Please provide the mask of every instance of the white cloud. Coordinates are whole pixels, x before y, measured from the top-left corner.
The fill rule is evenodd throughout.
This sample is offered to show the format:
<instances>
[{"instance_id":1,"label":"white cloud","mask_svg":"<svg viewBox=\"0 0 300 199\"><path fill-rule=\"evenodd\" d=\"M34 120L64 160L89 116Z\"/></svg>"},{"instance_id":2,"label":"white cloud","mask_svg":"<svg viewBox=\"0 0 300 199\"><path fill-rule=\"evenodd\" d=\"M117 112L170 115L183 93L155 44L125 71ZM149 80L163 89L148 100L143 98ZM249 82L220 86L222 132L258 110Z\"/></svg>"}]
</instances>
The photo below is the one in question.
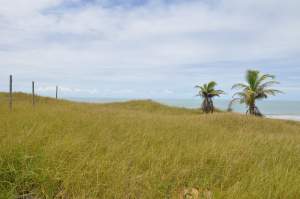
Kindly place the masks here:
<instances>
[{"instance_id":1,"label":"white cloud","mask_svg":"<svg viewBox=\"0 0 300 199\"><path fill-rule=\"evenodd\" d=\"M61 86L63 87L58 87L60 93L61 92L62 92L68 95L72 95L73 94L77 95L78 93L81 94L87 94L94 95L98 93L98 90L96 89L88 89L76 88ZM36 90L38 93L43 94L47 94L47 93L56 91L56 86L38 86Z\"/></svg>"},{"instance_id":2,"label":"white cloud","mask_svg":"<svg viewBox=\"0 0 300 199\"><path fill-rule=\"evenodd\" d=\"M14 0L10 1L4 0L0 0L1 5L0 10L1 16L14 17L24 17L33 16L37 14L43 9L45 9L49 7L57 5L63 1L64 0L26 0L28 1L20 0Z\"/></svg>"},{"instance_id":3,"label":"white cloud","mask_svg":"<svg viewBox=\"0 0 300 199\"><path fill-rule=\"evenodd\" d=\"M101 88L101 81L129 82L135 80L137 82L161 80L168 77L175 90L180 88L174 84L179 80L185 81L193 87L196 77L204 74L203 79L219 78L225 80L224 74L209 76L225 69L221 68L202 67L209 63L230 62L234 65L261 60L288 59L295 59L300 52L300 11L300 1L296 0L283 1L279 0L230 0L216 1L212 4L201 1L182 1L172 4L165 4L155 0L146 5L137 7L104 7L97 3L83 6L70 7L65 6L73 3L80 4L79 0L74 1L60 0L0 0L0 72L6 75L10 73L19 73L38 77L43 81L62 81L68 78L73 78L66 84L81 89L77 86L94 88L96 82ZM115 90L126 90L129 86L138 87L128 82L124 89L117 85L105 85ZM187 65L200 65L195 72L188 72ZM240 75L240 71L245 70L247 66L240 66L236 75ZM163 89L170 89L168 83ZM236 68L229 69L231 74ZM89 81L82 82L87 76ZM172 72L173 78L167 75ZM86 92L96 94L98 92Z\"/></svg>"}]
</instances>

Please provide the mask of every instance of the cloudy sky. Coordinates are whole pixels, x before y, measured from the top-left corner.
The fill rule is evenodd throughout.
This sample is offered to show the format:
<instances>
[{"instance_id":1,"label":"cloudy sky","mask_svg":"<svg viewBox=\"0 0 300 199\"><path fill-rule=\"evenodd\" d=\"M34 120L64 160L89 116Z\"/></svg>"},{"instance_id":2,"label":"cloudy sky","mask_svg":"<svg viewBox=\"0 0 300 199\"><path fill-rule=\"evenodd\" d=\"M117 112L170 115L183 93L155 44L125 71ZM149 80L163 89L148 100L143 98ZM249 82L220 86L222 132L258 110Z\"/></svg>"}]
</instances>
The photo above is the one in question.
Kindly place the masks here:
<instances>
[{"instance_id":1,"label":"cloudy sky","mask_svg":"<svg viewBox=\"0 0 300 199\"><path fill-rule=\"evenodd\" d=\"M55 85L59 85L65 97L156 98L193 98L196 92L194 85L216 79L220 88L228 92L226 98L231 97L230 87L234 83L243 81L245 70L250 69L257 69L263 72L274 74L281 83L279 87L286 93L274 99L283 99L300 100L300 0L132 0L0 0L0 91L6 91L8 87L8 76L13 73L15 90L29 92L32 79L38 83L38 93L42 95L53 95Z\"/></svg>"}]
</instances>

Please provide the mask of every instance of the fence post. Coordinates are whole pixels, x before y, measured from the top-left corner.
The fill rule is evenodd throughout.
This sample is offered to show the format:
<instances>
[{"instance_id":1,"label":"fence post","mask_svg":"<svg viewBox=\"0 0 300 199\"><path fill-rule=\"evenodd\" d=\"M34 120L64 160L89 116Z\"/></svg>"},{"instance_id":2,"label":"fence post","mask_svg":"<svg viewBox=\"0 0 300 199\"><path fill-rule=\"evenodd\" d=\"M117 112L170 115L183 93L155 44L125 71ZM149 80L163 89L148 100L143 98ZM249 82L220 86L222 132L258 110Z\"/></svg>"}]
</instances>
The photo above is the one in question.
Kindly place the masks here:
<instances>
[{"instance_id":1,"label":"fence post","mask_svg":"<svg viewBox=\"0 0 300 199\"><path fill-rule=\"evenodd\" d=\"M58 99L58 86L56 86L56 99Z\"/></svg>"},{"instance_id":2,"label":"fence post","mask_svg":"<svg viewBox=\"0 0 300 199\"><path fill-rule=\"evenodd\" d=\"M35 83L36 82L32 81L32 103L34 107L35 105Z\"/></svg>"},{"instance_id":3,"label":"fence post","mask_svg":"<svg viewBox=\"0 0 300 199\"><path fill-rule=\"evenodd\" d=\"M9 82L9 108L11 112L12 110L12 99L13 101L12 96L12 85L13 79L12 75L10 75Z\"/></svg>"}]
</instances>

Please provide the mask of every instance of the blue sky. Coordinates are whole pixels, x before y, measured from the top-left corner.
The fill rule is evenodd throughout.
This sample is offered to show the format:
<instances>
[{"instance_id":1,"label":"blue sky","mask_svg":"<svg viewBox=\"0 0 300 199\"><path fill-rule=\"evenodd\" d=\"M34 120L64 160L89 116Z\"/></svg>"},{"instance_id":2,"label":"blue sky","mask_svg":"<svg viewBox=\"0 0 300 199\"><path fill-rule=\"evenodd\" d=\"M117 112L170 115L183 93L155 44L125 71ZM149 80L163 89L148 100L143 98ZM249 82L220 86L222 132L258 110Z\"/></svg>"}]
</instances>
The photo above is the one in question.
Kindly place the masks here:
<instances>
[{"instance_id":1,"label":"blue sky","mask_svg":"<svg viewBox=\"0 0 300 199\"><path fill-rule=\"evenodd\" d=\"M224 98L231 98L231 85L237 82L243 82L246 69L257 69L263 72L274 74L281 83L278 87L286 93L274 99L300 100L300 1L296 0L209 0L38 0L0 0L0 91L6 91L8 87L8 75L14 74L14 90L29 92L32 79L37 82L37 90L40 95L54 95L55 85L60 85L64 97L148 98L193 98L196 93L194 86L214 79L227 94Z\"/></svg>"}]
</instances>

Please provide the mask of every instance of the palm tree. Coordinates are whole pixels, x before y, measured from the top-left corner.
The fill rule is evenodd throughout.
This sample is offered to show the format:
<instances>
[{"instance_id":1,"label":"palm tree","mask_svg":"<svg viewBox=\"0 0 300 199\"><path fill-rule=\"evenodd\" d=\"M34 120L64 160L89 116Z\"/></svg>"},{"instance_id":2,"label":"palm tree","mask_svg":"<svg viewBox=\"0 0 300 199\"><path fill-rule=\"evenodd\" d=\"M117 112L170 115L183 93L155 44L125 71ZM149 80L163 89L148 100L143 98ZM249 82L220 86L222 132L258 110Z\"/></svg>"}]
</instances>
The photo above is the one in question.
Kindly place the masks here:
<instances>
[{"instance_id":1,"label":"palm tree","mask_svg":"<svg viewBox=\"0 0 300 199\"><path fill-rule=\"evenodd\" d=\"M201 85L197 85L195 88L199 89L197 97L198 96L199 96L203 98L202 106L202 110L206 113L212 113L214 112L213 97L219 96L222 94L224 94L224 91L220 90L215 90L215 85L216 87L217 83L213 81L210 82L206 84Z\"/></svg>"},{"instance_id":2,"label":"palm tree","mask_svg":"<svg viewBox=\"0 0 300 199\"><path fill-rule=\"evenodd\" d=\"M256 70L248 70L246 74L246 84L240 83L233 85L232 89L241 89L241 91L237 92L233 95L233 99L230 103L229 105L229 109L231 109L232 104L235 102L243 103L247 105L247 110L246 114L248 114L258 116L262 116L261 112L259 110L256 105L256 100L259 100L264 99L271 95L271 96L275 96L277 94L282 92L278 90L269 88L275 84L279 84L279 82L275 81L275 76L268 74L263 74Z\"/></svg>"}]
</instances>

